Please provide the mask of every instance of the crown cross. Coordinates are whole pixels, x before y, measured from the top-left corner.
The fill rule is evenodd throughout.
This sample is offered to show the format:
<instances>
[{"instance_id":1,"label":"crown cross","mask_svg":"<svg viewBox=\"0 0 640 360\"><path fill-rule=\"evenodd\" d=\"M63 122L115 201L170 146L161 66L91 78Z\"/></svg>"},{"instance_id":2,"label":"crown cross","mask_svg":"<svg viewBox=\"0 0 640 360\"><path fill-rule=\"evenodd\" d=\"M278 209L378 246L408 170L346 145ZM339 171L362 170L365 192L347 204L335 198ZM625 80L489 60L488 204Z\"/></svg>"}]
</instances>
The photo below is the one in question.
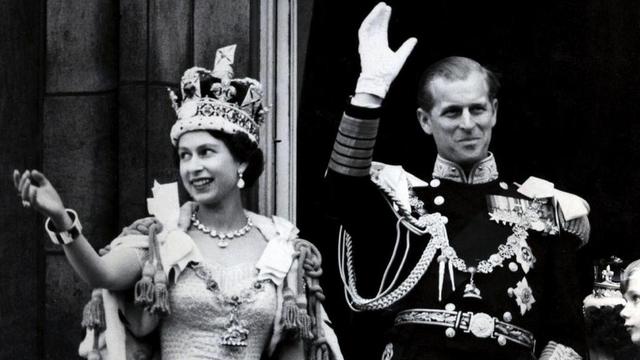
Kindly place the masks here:
<instances>
[{"instance_id":1,"label":"crown cross","mask_svg":"<svg viewBox=\"0 0 640 360\"><path fill-rule=\"evenodd\" d=\"M613 276L614 276L614 272L610 269L610 265L607 265L606 269L601 272L602 275L605 282L612 282Z\"/></svg>"}]
</instances>

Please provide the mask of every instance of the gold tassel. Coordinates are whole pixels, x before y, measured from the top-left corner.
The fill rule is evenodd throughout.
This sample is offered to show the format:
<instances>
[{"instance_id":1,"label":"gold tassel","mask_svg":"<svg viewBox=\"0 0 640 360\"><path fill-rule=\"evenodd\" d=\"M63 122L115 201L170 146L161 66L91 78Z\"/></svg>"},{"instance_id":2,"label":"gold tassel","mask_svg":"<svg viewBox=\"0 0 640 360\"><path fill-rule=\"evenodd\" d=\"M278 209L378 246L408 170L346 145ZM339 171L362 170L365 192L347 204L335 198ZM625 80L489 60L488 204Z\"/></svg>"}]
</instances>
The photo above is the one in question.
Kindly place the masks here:
<instances>
[{"instance_id":1,"label":"gold tassel","mask_svg":"<svg viewBox=\"0 0 640 360\"><path fill-rule=\"evenodd\" d=\"M154 294L154 299L148 311L152 314L168 315L170 311L168 288L168 279L163 267L159 246L156 235L159 229L157 224L154 224L149 227L149 247L153 252L157 261L156 270L153 279L154 286L153 290Z\"/></svg>"},{"instance_id":2,"label":"gold tassel","mask_svg":"<svg viewBox=\"0 0 640 360\"><path fill-rule=\"evenodd\" d=\"M99 348L99 340L100 332L96 329L94 329L94 336L93 347L92 351L88 354L87 359L88 360L102 360L102 359Z\"/></svg>"},{"instance_id":3,"label":"gold tassel","mask_svg":"<svg viewBox=\"0 0 640 360\"><path fill-rule=\"evenodd\" d=\"M330 358L329 354L329 350L327 345L326 343L321 345L322 356L322 360L329 360Z\"/></svg>"},{"instance_id":4,"label":"gold tassel","mask_svg":"<svg viewBox=\"0 0 640 360\"><path fill-rule=\"evenodd\" d=\"M329 351L326 343L321 343L317 344L314 344L315 351L313 351L313 360L329 360Z\"/></svg>"},{"instance_id":5,"label":"gold tassel","mask_svg":"<svg viewBox=\"0 0 640 360\"><path fill-rule=\"evenodd\" d=\"M102 360L102 358L99 351L94 349L87 355L87 360Z\"/></svg>"},{"instance_id":6,"label":"gold tassel","mask_svg":"<svg viewBox=\"0 0 640 360\"><path fill-rule=\"evenodd\" d=\"M163 269L158 269L155 274L154 279L154 284L155 300L152 305L149 312L153 314L168 315L170 312L169 297L167 285L167 277Z\"/></svg>"},{"instance_id":7,"label":"gold tassel","mask_svg":"<svg viewBox=\"0 0 640 360\"><path fill-rule=\"evenodd\" d=\"M302 339L309 340L314 338L314 335L312 331L312 326L313 326L311 317L308 314L306 308L298 308L299 313L298 314L298 320L299 332Z\"/></svg>"},{"instance_id":8,"label":"gold tassel","mask_svg":"<svg viewBox=\"0 0 640 360\"><path fill-rule=\"evenodd\" d=\"M298 325L299 309L296 303L294 295L291 289L287 287L283 291L283 313L282 315L284 327L287 330L291 330L298 329Z\"/></svg>"},{"instance_id":9,"label":"gold tassel","mask_svg":"<svg viewBox=\"0 0 640 360\"><path fill-rule=\"evenodd\" d=\"M145 261L143 268L141 279L135 284L134 291L134 302L136 305L140 305L147 308L153 305L154 301L154 286L153 282L156 269L155 263L156 259L156 250L154 245L155 233L155 226L153 225L149 228L148 245L148 254L149 258Z\"/></svg>"},{"instance_id":10,"label":"gold tassel","mask_svg":"<svg viewBox=\"0 0 640 360\"><path fill-rule=\"evenodd\" d=\"M312 326L313 326L313 320L308 311L307 310L308 303L307 302L306 294L304 292L297 295L296 304L298 313L297 320L297 324L299 329L299 333L301 338L306 340L313 339L314 337Z\"/></svg>"},{"instance_id":11,"label":"gold tassel","mask_svg":"<svg viewBox=\"0 0 640 360\"><path fill-rule=\"evenodd\" d=\"M150 259L145 262L142 273L142 277L135 285L134 291L135 295L134 301L136 305L141 305L146 307L151 306L154 302L154 290L153 279L155 271L155 267L152 262L152 259Z\"/></svg>"},{"instance_id":12,"label":"gold tassel","mask_svg":"<svg viewBox=\"0 0 640 360\"><path fill-rule=\"evenodd\" d=\"M106 328L105 316L102 295L101 289L94 289L92 292L90 301L84 306L83 313L82 321L81 323L82 327L92 329L99 333L100 330Z\"/></svg>"}]
</instances>

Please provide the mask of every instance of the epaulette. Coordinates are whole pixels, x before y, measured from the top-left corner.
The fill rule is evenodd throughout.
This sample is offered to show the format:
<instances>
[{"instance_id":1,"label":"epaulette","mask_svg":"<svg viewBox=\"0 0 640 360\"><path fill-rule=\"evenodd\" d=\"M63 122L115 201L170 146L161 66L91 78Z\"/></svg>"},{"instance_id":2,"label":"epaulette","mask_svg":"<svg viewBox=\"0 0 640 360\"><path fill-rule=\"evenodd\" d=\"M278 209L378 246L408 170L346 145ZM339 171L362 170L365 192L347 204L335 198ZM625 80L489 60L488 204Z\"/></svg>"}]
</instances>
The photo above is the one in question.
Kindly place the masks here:
<instances>
[{"instance_id":1,"label":"epaulette","mask_svg":"<svg viewBox=\"0 0 640 360\"><path fill-rule=\"evenodd\" d=\"M556 189L553 183L533 176L530 176L518 189L517 191L531 199L536 198L553 198L556 202L565 220L568 221L576 219L588 215L590 211L590 207L586 200L576 195Z\"/></svg>"},{"instance_id":2,"label":"epaulette","mask_svg":"<svg viewBox=\"0 0 640 360\"><path fill-rule=\"evenodd\" d=\"M581 241L583 246L589 241L590 233L590 224L587 216L590 211L590 207L587 201L577 195L562 191L555 188L554 184L546 180L531 176L519 187L518 192L532 199L541 198L551 198L556 208L561 229L577 236Z\"/></svg>"},{"instance_id":3,"label":"epaulette","mask_svg":"<svg viewBox=\"0 0 640 360\"><path fill-rule=\"evenodd\" d=\"M427 227L429 222L429 214L418 210L418 212L413 209L418 204L419 200L413 195L412 188L425 187L430 185L416 176L406 171L400 165L390 165L378 162L373 162L370 171L370 176L371 180L382 192L396 215L407 228L416 234L423 235L427 232Z\"/></svg>"}]
</instances>

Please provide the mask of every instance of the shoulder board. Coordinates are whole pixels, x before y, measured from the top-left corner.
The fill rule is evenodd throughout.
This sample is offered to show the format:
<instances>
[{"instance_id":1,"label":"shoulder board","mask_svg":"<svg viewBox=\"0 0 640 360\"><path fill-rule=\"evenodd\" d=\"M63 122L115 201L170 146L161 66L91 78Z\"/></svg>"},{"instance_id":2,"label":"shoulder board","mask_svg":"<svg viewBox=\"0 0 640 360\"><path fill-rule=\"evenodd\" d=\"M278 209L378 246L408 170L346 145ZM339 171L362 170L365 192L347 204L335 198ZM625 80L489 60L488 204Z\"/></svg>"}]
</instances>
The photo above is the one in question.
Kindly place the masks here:
<instances>
[{"instance_id":1,"label":"shoulder board","mask_svg":"<svg viewBox=\"0 0 640 360\"><path fill-rule=\"evenodd\" d=\"M426 187L428 184L414 175L407 172L400 165L390 165L378 162L373 162L370 171L371 181L386 194L387 194L394 203L403 212L409 214L411 213L409 194L409 189L417 187Z\"/></svg>"},{"instance_id":2,"label":"shoulder board","mask_svg":"<svg viewBox=\"0 0 640 360\"><path fill-rule=\"evenodd\" d=\"M565 219L568 221L588 215L590 211L590 207L587 201L576 195L556 189L555 188L554 184L546 180L531 176L519 187L518 192L529 198L553 198L557 203Z\"/></svg>"},{"instance_id":3,"label":"shoulder board","mask_svg":"<svg viewBox=\"0 0 640 360\"><path fill-rule=\"evenodd\" d=\"M412 215L412 201L416 201L416 197L410 198L410 189L418 187L425 187L430 186L426 182L407 172L400 166L394 166L376 162L372 166L370 173L372 182L381 190L390 206L396 215L407 228L415 234L422 235L436 231L440 231L444 226L446 219L438 213L429 214L425 213L418 218Z\"/></svg>"}]
</instances>

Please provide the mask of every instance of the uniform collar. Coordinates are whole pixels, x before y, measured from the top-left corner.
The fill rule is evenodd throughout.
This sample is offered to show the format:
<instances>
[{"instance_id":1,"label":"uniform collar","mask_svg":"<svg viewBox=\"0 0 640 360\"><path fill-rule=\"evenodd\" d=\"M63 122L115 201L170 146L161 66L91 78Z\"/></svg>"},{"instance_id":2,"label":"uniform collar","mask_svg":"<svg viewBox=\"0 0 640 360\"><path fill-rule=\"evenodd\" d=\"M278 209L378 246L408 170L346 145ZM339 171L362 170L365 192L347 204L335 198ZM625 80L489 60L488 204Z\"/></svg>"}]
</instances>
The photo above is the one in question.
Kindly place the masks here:
<instances>
[{"instance_id":1,"label":"uniform collar","mask_svg":"<svg viewBox=\"0 0 640 360\"><path fill-rule=\"evenodd\" d=\"M493 154L489 153L487 157L475 164L467 176L461 166L456 163L445 159L439 155L437 156L433 170L432 176L436 178L449 180L460 183L473 184L482 184L490 182L498 178L498 172L496 163Z\"/></svg>"}]
</instances>

